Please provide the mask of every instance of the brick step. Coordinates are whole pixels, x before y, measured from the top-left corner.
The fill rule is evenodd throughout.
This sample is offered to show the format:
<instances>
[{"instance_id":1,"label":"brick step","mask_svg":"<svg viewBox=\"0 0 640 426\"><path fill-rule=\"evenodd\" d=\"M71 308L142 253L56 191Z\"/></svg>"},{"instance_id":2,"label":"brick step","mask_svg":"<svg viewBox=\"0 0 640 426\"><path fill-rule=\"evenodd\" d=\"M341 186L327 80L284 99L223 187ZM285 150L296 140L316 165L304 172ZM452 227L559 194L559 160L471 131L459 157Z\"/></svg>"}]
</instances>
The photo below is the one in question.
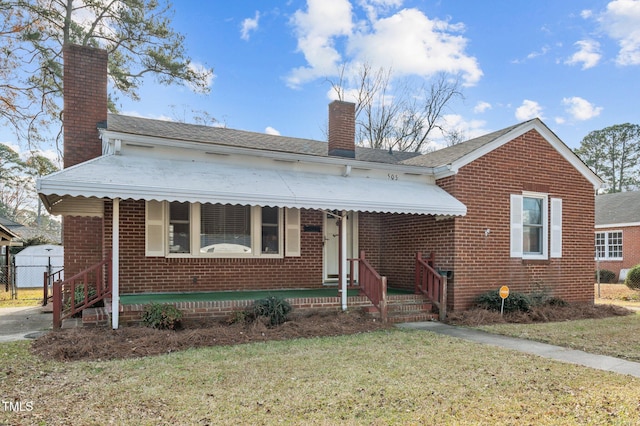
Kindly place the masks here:
<instances>
[{"instance_id":1,"label":"brick step","mask_svg":"<svg viewBox=\"0 0 640 426\"><path fill-rule=\"evenodd\" d=\"M402 312L431 312L433 308L432 303L421 301L422 302L409 303L397 304L399 303L387 304L387 310L390 315L393 312L401 313Z\"/></svg>"},{"instance_id":2,"label":"brick step","mask_svg":"<svg viewBox=\"0 0 640 426\"><path fill-rule=\"evenodd\" d=\"M388 296L387 303L388 321L392 323L428 321L436 320L439 316L433 310L433 304L422 295L409 294L405 295L398 295ZM373 305L363 307L363 311L375 318L380 318L380 313Z\"/></svg>"},{"instance_id":3,"label":"brick step","mask_svg":"<svg viewBox=\"0 0 640 426\"><path fill-rule=\"evenodd\" d=\"M396 314L388 313L388 322L396 324L398 323L411 322L417 322L434 321L438 320L438 314L430 312L406 312L408 313Z\"/></svg>"},{"instance_id":4,"label":"brick step","mask_svg":"<svg viewBox=\"0 0 640 426\"><path fill-rule=\"evenodd\" d=\"M82 326L85 327L108 326L110 322L110 309L107 307L96 307L94 308L87 308L82 311Z\"/></svg>"}]
</instances>

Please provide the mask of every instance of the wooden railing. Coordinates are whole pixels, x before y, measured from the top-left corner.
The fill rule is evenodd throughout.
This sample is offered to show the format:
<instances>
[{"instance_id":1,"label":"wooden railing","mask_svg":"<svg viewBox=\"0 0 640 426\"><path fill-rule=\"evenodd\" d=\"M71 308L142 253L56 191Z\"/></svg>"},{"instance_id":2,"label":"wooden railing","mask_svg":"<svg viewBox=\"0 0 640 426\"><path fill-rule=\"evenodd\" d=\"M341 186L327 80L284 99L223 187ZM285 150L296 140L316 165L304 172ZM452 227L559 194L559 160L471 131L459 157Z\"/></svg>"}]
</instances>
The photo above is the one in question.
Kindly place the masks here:
<instances>
[{"instance_id":1,"label":"wooden railing","mask_svg":"<svg viewBox=\"0 0 640 426\"><path fill-rule=\"evenodd\" d=\"M52 284L57 281L61 281L62 275L64 270L60 268L60 270L50 274L45 270L43 280L43 301L42 305L47 306L49 299L53 296L49 294L49 287L52 287Z\"/></svg>"},{"instance_id":2,"label":"wooden railing","mask_svg":"<svg viewBox=\"0 0 640 426\"><path fill-rule=\"evenodd\" d=\"M112 288L112 260L110 254L106 259L71 277L62 281L59 279L53 282L53 328L57 329L61 327L63 319L69 318L87 308L110 296Z\"/></svg>"},{"instance_id":3,"label":"wooden railing","mask_svg":"<svg viewBox=\"0 0 640 426\"><path fill-rule=\"evenodd\" d=\"M416 255L415 278L415 290L417 294L424 294L438 307L440 320L442 321L446 318L447 298L447 277L437 272L434 267L434 255L432 252L429 259L422 258L422 255L419 251Z\"/></svg>"},{"instance_id":4,"label":"wooden railing","mask_svg":"<svg viewBox=\"0 0 640 426\"><path fill-rule=\"evenodd\" d=\"M360 251L359 259L348 259L350 263L350 287L354 287L354 262L358 263L358 289L367 296L373 305L377 308L380 313L381 318L383 322L387 322L388 318L387 307L387 278L379 275L370 263L366 260L364 251Z\"/></svg>"}]
</instances>

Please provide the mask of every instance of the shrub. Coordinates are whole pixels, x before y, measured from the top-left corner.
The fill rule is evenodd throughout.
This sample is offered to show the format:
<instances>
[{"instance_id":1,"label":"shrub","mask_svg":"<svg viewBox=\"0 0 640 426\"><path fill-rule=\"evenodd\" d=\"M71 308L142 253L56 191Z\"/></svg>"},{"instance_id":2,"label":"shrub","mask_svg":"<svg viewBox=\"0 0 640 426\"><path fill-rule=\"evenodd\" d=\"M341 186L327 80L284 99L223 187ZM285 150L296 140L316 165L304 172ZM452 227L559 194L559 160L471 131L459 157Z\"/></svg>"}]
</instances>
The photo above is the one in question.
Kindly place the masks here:
<instances>
[{"instance_id":1,"label":"shrub","mask_svg":"<svg viewBox=\"0 0 640 426\"><path fill-rule=\"evenodd\" d=\"M166 304L153 303L145 305L142 317L142 321L145 326L158 329L176 329L179 325L183 315L181 311L171 304Z\"/></svg>"},{"instance_id":2,"label":"shrub","mask_svg":"<svg viewBox=\"0 0 640 426\"><path fill-rule=\"evenodd\" d=\"M75 287L74 291L73 298L69 297L67 298L64 304L64 310L69 310L83 303L85 298L84 291L84 284L80 284ZM88 291L88 301L95 297L97 293L95 288L90 286L87 291ZM101 300L86 307L90 308L96 306L103 306L103 301ZM81 313L76 313L73 317L77 317L81 316Z\"/></svg>"},{"instance_id":3,"label":"shrub","mask_svg":"<svg viewBox=\"0 0 640 426\"><path fill-rule=\"evenodd\" d=\"M630 269L627 273L625 281L625 285L629 288L633 290L640 290L640 264Z\"/></svg>"},{"instance_id":4,"label":"shrub","mask_svg":"<svg viewBox=\"0 0 640 426\"><path fill-rule=\"evenodd\" d=\"M284 323L287 319L287 315L291 312L292 308L288 302L282 298L273 296L272 296L254 301L253 305L250 310L249 314L255 318L266 317L269 321L269 325L274 326Z\"/></svg>"},{"instance_id":5,"label":"shrub","mask_svg":"<svg viewBox=\"0 0 640 426\"><path fill-rule=\"evenodd\" d=\"M614 272L609 270L603 269L602 268L599 272L600 272L600 283L613 283L615 279L616 276ZM598 271L595 272L596 282L598 282L598 275Z\"/></svg>"},{"instance_id":6,"label":"shrub","mask_svg":"<svg viewBox=\"0 0 640 426\"><path fill-rule=\"evenodd\" d=\"M508 297L504 301L504 312L514 312L518 311L523 312L529 312L531 305L531 300L524 293L511 292ZM475 301L477 306L480 308L495 311L501 311L502 299L499 294L499 290L492 290L478 296Z\"/></svg>"}]
</instances>

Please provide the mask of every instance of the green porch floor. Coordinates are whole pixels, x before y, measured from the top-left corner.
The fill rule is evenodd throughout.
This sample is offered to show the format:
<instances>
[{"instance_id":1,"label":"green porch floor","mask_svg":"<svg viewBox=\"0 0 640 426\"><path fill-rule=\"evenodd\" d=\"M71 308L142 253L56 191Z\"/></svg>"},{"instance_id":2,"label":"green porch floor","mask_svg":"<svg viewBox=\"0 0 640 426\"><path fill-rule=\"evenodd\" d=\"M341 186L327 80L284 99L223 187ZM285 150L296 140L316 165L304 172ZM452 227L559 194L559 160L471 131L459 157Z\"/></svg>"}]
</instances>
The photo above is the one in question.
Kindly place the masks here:
<instances>
[{"instance_id":1,"label":"green porch floor","mask_svg":"<svg viewBox=\"0 0 640 426\"><path fill-rule=\"evenodd\" d=\"M284 298L305 298L328 297L338 297L337 287L331 288L315 289L281 290L240 291L202 292L180 293L160 293L138 294L126 294L120 295L120 303L123 305L157 303L191 302L212 301L237 300L255 300L273 296ZM388 289L388 294L412 294L408 290ZM358 295L358 290L348 290L349 297Z\"/></svg>"}]
</instances>

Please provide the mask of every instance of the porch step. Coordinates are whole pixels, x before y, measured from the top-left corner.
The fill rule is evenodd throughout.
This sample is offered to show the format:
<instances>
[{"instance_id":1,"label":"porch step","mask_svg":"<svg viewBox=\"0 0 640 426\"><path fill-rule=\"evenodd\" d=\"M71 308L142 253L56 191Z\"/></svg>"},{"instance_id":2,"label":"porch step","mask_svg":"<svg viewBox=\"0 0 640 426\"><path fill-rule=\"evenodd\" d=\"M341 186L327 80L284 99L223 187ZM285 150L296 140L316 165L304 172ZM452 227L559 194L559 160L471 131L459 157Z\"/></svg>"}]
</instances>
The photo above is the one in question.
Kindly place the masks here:
<instances>
[{"instance_id":1,"label":"porch step","mask_svg":"<svg viewBox=\"0 0 640 426\"><path fill-rule=\"evenodd\" d=\"M393 295L388 297L387 304L388 322L394 323L428 321L437 320L438 314L433 312L433 304L427 299L420 295ZM380 314L374 306L364 307L364 311L373 316L379 318Z\"/></svg>"},{"instance_id":2,"label":"porch step","mask_svg":"<svg viewBox=\"0 0 640 426\"><path fill-rule=\"evenodd\" d=\"M108 307L103 307L87 308L82 311L82 320L81 322L83 327L99 327L108 326L110 321L110 306Z\"/></svg>"}]
</instances>

